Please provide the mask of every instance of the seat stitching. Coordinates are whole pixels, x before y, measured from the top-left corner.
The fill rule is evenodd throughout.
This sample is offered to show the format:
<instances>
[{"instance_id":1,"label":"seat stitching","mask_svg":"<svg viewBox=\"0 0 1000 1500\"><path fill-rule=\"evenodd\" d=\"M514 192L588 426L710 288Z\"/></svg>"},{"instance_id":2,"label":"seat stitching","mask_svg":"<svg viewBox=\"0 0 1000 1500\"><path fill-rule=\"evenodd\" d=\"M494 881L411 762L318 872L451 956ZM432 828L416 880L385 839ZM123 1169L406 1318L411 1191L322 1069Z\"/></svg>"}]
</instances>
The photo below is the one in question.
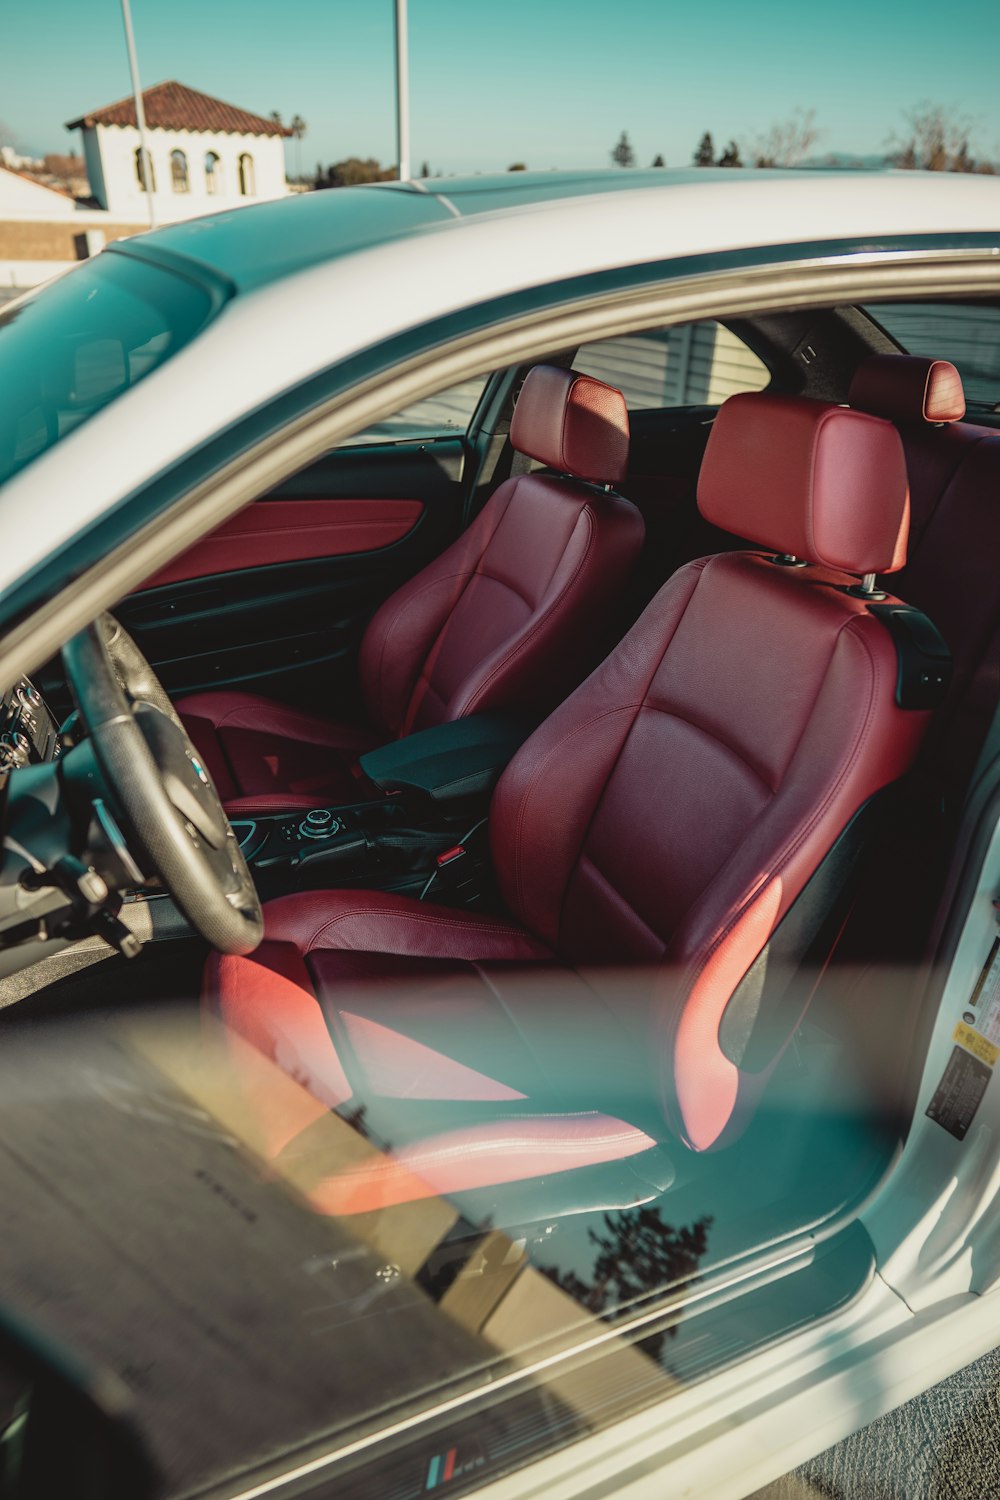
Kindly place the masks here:
<instances>
[{"instance_id":1,"label":"seat stitching","mask_svg":"<svg viewBox=\"0 0 1000 1500\"><path fill-rule=\"evenodd\" d=\"M687 598L678 614L668 638L663 644L645 682L642 699L635 707L633 721L624 735L594 802L578 845L573 865L574 869L587 845L600 804L614 775L641 709L645 705L651 687L700 583L703 575L712 561L711 556L694 561L688 565L693 579ZM569 884L567 880L557 914L556 941L561 933L564 910L568 898ZM659 597L657 593L644 614L652 609ZM669 588L673 579L664 587Z\"/></svg>"},{"instance_id":2,"label":"seat stitching","mask_svg":"<svg viewBox=\"0 0 1000 1500\"><path fill-rule=\"evenodd\" d=\"M439 917L401 910L387 910L376 912L377 916L398 920L408 920L440 928L444 927L455 931L480 933L498 937L515 937L524 939L533 944L537 942L530 934L514 927L495 927L480 923L464 923ZM306 953L310 952L338 923L356 917L372 917L372 909L361 907L347 910L337 915L315 930L306 947Z\"/></svg>"},{"instance_id":3,"label":"seat stitching","mask_svg":"<svg viewBox=\"0 0 1000 1500\"><path fill-rule=\"evenodd\" d=\"M595 533L593 512L588 504L581 512L574 529L581 519L585 519L589 528L588 539L582 556L572 574L562 589L551 602L537 617L535 622L523 637L511 645L472 695L466 706L466 712L470 712L486 693L497 676L519 656L525 652L534 638L566 598L586 564L593 549Z\"/></svg>"},{"instance_id":4,"label":"seat stitching","mask_svg":"<svg viewBox=\"0 0 1000 1500\"><path fill-rule=\"evenodd\" d=\"M751 772L773 795L777 789L766 775L748 759L744 753L720 734L674 708L653 704L647 697L641 708L676 719L703 734L728 752Z\"/></svg>"},{"instance_id":5,"label":"seat stitching","mask_svg":"<svg viewBox=\"0 0 1000 1500\"><path fill-rule=\"evenodd\" d=\"M385 695L383 685L383 669L389 642L410 606L425 593L457 579L464 579L465 582L456 599L455 604L461 599L473 570L461 570L432 580L414 591L400 607L383 636L380 652L377 672L379 699L383 722L390 724L390 718L386 711ZM404 708L403 722L408 709ZM410 694L415 690L411 687Z\"/></svg>"},{"instance_id":6,"label":"seat stitching","mask_svg":"<svg viewBox=\"0 0 1000 1500\"><path fill-rule=\"evenodd\" d=\"M533 614L537 607L537 602L533 602L515 585L508 580L489 572L481 565L475 570L476 576L490 580L505 588L521 601Z\"/></svg>"}]
</instances>

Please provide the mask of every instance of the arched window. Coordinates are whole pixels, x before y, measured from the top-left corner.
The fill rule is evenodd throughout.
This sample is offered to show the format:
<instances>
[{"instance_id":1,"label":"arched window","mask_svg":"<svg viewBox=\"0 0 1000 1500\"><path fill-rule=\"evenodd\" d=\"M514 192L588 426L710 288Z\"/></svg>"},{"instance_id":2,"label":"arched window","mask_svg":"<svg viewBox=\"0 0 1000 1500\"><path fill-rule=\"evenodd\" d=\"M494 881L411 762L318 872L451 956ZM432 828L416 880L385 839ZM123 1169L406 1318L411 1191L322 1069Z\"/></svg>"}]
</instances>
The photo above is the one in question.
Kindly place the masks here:
<instances>
[{"instance_id":1,"label":"arched window","mask_svg":"<svg viewBox=\"0 0 1000 1500\"><path fill-rule=\"evenodd\" d=\"M144 152L140 146L134 153L136 179L145 192L156 192L155 171L152 160L148 152ZM144 169L144 155L145 157L145 172Z\"/></svg>"},{"instance_id":2,"label":"arched window","mask_svg":"<svg viewBox=\"0 0 1000 1500\"><path fill-rule=\"evenodd\" d=\"M222 166L221 160L217 153L210 151L205 155L204 167L206 190L209 195L220 195L223 191Z\"/></svg>"},{"instance_id":3,"label":"arched window","mask_svg":"<svg viewBox=\"0 0 1000 1500\"><path fill-rule=\"evenodd\" d=\"M174 193L187 193L189 189L188 166L186 154L178 149L171 152L170 157L172 184Z\"/></svg>"},{"instance_id":4,"label":"arched window","mask_svg":"<svg viewBox=\"0 0 1000 1500\"><path fill-rule=\"evenodd\" d=\"M253 158L248 154L244 153L239 156L239 185L241 196L255 196L255 179Z\"/></svg>"}]
</instances>

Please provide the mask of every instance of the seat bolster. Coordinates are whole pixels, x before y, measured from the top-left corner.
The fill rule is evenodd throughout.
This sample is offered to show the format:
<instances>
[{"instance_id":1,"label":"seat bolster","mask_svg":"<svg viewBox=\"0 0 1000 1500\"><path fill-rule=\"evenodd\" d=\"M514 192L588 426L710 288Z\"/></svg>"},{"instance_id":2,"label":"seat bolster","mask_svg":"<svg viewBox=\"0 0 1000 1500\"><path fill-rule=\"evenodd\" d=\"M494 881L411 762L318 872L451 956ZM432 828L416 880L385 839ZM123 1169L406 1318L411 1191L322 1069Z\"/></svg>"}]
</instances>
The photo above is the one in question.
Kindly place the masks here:
<instances>
[{"instance_id":1,"label":"seat bolster","mask_svg":"<svg viewBox=\"0 0 1000 1500\"><path fill-rule=\"evenodd\" d=\"M864 611L850 614L854 602L845 603L848 614L806 731L778 792L698 903L690 910L667 955L680 992L688 997L682 1010L666 1004L658 1008L662 1055L673 1060L663 1076L665 1114L684 1140L695 1149L708 1149L730 1140L742 1124L739 1098L749 1079L720 1050L719 1027L730 996L855 814L877 792L897 781L911 767L931 719L929 712L899 709L894 700L897 665L895 645L882 623Z\"/></svg>"},{"instance_id":2,"label":"seat bolster","mask_svg":"<svg viewBox=\"0 0 1000 1500\"><path fill-rule=\"evenodd\" d=\"M387 892L326 890L295 894L272 901L265 906L265 942L292 943L304 957L316 948L335 948L405 956L480 961L549 962L552 958L551 950L524 929L507 922L464 909L444 908ZM254 956L234 962L254 962Z\"/></svg>"},{"instance_id":3,"label":"seat bolster","mask_svg":"<svg viewBox=\"0 0 1000 1500\"><path fill-rule=\"evenodd\" d=\"M230 691L212 691L180 699L175 705L195 746L202 757L230 816L249 816L290 809L307 809L325 801L351 802L365 800L373 790L351 770L360 755L380 743L379 734L368 726L327 720L260 695Z\"/></svg>"},{"instance_id":4,"label":"seat bolster","mask_svg":"<svg viewBox=\"0 0 1000 1500\"><path fill-rule=\"evenodd\" d=\"M654 1148L657 1143L641 1129L622 1120L594 1111L575 1114L530 1115L471 1124L430 1136L385 1155L373 1155L339 1174L320 1178L307 1194L312 1206L320 1213L341 1215L367 1213L402 1203L543 1177L587 1166L618 1162Z\"/></svg>"}]
</instances>

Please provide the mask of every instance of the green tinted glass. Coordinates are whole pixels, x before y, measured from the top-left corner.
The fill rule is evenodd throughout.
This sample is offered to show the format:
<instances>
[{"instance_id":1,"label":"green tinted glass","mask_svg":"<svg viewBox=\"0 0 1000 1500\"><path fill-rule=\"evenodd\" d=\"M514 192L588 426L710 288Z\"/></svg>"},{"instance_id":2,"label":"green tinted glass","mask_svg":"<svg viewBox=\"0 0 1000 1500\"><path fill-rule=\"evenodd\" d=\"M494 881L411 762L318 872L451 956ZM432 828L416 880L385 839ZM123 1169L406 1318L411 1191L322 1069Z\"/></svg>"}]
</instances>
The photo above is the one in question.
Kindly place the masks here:
<instances>
[{"instance_id":1,"label":"green tinted glass","mask_svg":"<svg viewBox=\"0 0 1000 1500\"><path fill-rule=\"evenodd\" d=\"M122 254L103 254L31 298L0 313L0 484L12 476L188 343L212 314L213 300L209 291L170 271Z\"/></svg>"}]
</instances>

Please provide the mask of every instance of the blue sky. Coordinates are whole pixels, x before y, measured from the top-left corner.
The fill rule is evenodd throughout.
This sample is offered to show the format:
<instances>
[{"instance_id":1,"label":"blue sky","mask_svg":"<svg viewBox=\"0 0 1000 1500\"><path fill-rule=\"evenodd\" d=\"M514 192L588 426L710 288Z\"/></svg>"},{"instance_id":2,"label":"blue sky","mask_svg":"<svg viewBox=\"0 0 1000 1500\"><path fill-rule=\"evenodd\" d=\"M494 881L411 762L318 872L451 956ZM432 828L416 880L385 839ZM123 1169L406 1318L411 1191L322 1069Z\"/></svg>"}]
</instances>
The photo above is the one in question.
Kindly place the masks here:
<instances>
[{"instance_id":1,"label":"blue sky","mask_svg":"<svg viewBox=\"0 0 1000 1500\"><path fill-rule=\"evenodd\" d=\"M670 166L686 166L703 131L747 145L797 107L816 109L822 151L878 152L903 128L905 110L930 99L969 117L973 150L1000 160L999 5L996 0L967 0L944 20L937 0L846 0L821 5L800 0L611 0L409 0L413 158L443 173L503 169L516 160L537 168L605 165L621 130L627 129L641 166L661 152ZM171 77L258 113L302 114L309 127L300 151L303 169L356 154L394 160L392 0L131 0L144 87ZM72 149L64 122L129 92L119 0L0 0L0 137L34 153Z\"/></svg>"}]
</instances>

